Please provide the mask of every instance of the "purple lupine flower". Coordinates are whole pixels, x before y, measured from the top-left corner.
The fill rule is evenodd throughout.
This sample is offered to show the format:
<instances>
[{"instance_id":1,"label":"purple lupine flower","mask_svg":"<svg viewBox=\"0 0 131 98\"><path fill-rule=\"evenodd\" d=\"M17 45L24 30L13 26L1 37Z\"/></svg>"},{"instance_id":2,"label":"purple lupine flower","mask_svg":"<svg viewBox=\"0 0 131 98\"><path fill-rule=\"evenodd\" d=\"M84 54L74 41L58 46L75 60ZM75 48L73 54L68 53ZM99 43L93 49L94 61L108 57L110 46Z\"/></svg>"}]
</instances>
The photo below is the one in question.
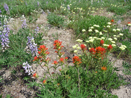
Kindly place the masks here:
<instances>
[{"instance_id":1,"label":"purple lupine flower","mask_svg":"<svg viewBox=\"0 0 131 98\"><path fill-rule=\"evenodd\" d=\"M67 9L70 10L70 6L68 5L67 4Z\"/></svg>"},{"instance_id":2,"label":"purple lupine flower","mask_svg":"<svg viewBox=\"0 0 131 98\"><path fill-rule=\"evenodd\" d=\"M25 71L26 74L27 72L29 76L30 75L33 73L33 70L31 66L29 65L27 61L23 63L23 67Z\"/></svg>"},{"instance_id":3,"label":"purple lupine flower","mask_svg":"<svg viewBox=\"0 0 131 98\"><path fill-rule=\"evenodd\" d=\"M121 20L118 20L117 24L120 24L121 22Z\"/></svg>"},{"instance_id":4,"label":"purple lupine flower","mask_svg":"<svg viewBox=\"0 0 131 98\"><path fill-rule=\"evenodd\" d=\"M0 15L2 12L0 8L0 10Z\"/></svg>"},{"instance_id":5,"label":"purple lupine flower","mask_svg":"<svg viewBox=\"0 0 131 98\"><path fill-rule=\"evenodd\" d=\"M25 18L22 25L22 28L26 28L27 27L26 20Z\"/></svg>"},{"instance_id":6,"label":"purple lupine flower","mask_svg":"<svg viewBox=\"0 0 131 98\"><path fill-rule=\"evenodd\" d=\"M0 22L0 26L2 26L1 20Z\"/></svg>"},{"instance_id":7,"label":"purple lupine flower","mask_svg":"<svg viewBox=\"0 0 131 98\"><path fill-rule=\"evenodd\" d=\"M43 14L45 14L44 10L42 13Z\"/></svg>"},{"instance_id":8,"label":"purple lupine flower","mask_svg":"<svg viewBox=\"0 0 131 98\"><path fill-rule=\"evenodd\" d=\"M28 5L27 2L25 2L26 6Z\"/></svg>"},{"instance_id":9,"label":"purple lupine flower","mask_svg":"<svg viewBox=\"0 0 131 98\"><path fill-rule=\"evenodd\" d=\"M39 2L37 0L37 4L39 7Z\"/></svg>"},{"instance_id":10,"label":"purple lupine flower","mask_svg":"<svg viewBox=\"0 0 131 98\"><path fill-rule=\"evenodd\" d=\"M8 39L9 36L8 35L10 31L7 25L4 25L4 27L3 31L2 31L0 36L2 48L3 51L6 50L7 47L9 47L9 37Z\"/></svg>"},{"instance_id":11,"label":"purple lupine flower","mask_svg":"<svg viewBox=\"0 0 131 98\"><path fill-rule=\"evenodd\" d=\"M5 2L4 7L4 9L7 11L9 11L9 8L7 4Z\"/></svg>"},{"instance_id":12,"label":"purple lupine flower","mask_svg":"<svg viewBox=\"0 0 131 98\"><path fill-rule=\"evenodd\" d=\"M37 34L39 32L39 28L38 26L35 30L35 34Z\"/></svg>"},{"instance_id":13,"label":"purple lupine flower","mask_svg":"<svg viewBox=\"0 0 131 98\"><path fill-rule=\"evenodd\" d=\"M27 37L28 39L27 46L28 48L31 52L32 56L38 56L38 54L37 43L36 45L33 37L31 38L32 37Z\"/></svg>"},{"instance_id":14,"label":"purple lupine flower","mask_svg":"<svg viewBox=\"0 0 131 98\"><path fill-rule=\"evenodd\" d=\"M99 2L99 0L98 0L98 4Z\"/></svg>"},{"instance_id":15,"label":"purple lupine flower","mask_svg":"<svg viewBox=\"0 0 131 98\"><path fill-rule=\"evenodd\" d=\"M45 3L48 4L48 1Z\"/></svg>"},{"instance_id":16,"label":"purple lupine flower","mask_svg":"<svg viewBox=\"0 0 131 98\"><path fill-rule=\"evenodd\" d=\"M125 2L127 1L125 0L124 0Z\"/></svg>"},{"instance_id":17,"label":"purple lupine flower","mask_svg":"<svg viewBox=\"0 0 131 98\"><path fill-rule=\"evenodd\" d=\"M128 26L125 25L122 29L123 32L125 29L128 29Z\"/></svg>"}]
</instances>

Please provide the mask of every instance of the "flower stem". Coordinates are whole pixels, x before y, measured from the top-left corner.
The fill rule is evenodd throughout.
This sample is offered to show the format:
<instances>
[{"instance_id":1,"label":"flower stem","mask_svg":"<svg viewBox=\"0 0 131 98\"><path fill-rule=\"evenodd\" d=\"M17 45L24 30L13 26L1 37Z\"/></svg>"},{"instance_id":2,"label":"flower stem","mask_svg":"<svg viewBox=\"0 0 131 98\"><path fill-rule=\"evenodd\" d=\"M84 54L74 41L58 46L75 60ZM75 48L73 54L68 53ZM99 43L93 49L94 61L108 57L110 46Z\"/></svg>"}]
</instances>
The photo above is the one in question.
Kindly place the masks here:
<instances>
[{"instance_id":1,"label":"flower stem","mask_svg":"<svg viewBox=\"0 0 131 98\"><path fill-rule=\"evenodd\" d=\"M79 92L80 90L80 82L79 71L79 66L77 70L78 72L78 82Z\"/></svg>"}]
</instances>

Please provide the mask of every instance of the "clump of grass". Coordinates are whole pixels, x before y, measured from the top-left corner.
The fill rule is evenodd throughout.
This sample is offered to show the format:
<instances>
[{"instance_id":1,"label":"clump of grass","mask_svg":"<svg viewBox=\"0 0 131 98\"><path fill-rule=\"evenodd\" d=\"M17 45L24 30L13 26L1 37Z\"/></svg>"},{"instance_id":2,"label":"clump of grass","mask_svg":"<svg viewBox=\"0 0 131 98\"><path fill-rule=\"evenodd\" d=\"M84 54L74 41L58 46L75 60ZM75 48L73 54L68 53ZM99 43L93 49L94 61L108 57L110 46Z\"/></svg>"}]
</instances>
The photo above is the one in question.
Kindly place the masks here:
<instances>
[{"instance_id":1,"label":"clump of grass","mask_svg":"<svg viewBox=\"0 0 131 98\"><path fill-rule=\"evenodd\" d=\"M108 18L101 16L96 16L98 15L94 16L89 16L85 18L81 19L81 18L75 21L74 21L72 25L69 24L69 27L74 29L76 32L77 37L79 34L80 33L83 33L81 32L82 30L83 29L84 29L88 31L90 29L88 28L95 24L99 25L101 27L97 29L99 30L103 30L103 29L105 25L109 20ZM89 33L84 36L87 37L91 35L91 33L90 35ZM85 39L84 37L83 40Z\"/></svg>"},{"instance_id":2,"label":"clump of grass","mask_svg":"<svg viewBox=\"0 0 131 98\"><path fill-rule=\"evenodd\" d=\"M106 10L109 11L116 13L117 15L121 15L125 14L128 9L124 7L125 8L121 7L117 7L112 6Z\"/></svg>"},{"instance_id":3,"label":"clump of grass","mask_svg":"<svg viewBox=\"0 0 131 98\"><path fill-rule=\"evenodd\" d=\"M64 18L53 13L49 13L51 14L48 14L47 18L49 23L52 25L59 27L63 26L64 20Z\"/></svg>"},{"instance_id":4,"label":"clump of grass","mask_svg":"<svg viewBox=\"0 0 131 98\"><path fill-rule=\"evenodd\" d=\"M122 65L125 69L122 71L127 75L131 75L131 64L127 63L128 62L123 62L123 65Z\"/></svg>"}]
</instances>

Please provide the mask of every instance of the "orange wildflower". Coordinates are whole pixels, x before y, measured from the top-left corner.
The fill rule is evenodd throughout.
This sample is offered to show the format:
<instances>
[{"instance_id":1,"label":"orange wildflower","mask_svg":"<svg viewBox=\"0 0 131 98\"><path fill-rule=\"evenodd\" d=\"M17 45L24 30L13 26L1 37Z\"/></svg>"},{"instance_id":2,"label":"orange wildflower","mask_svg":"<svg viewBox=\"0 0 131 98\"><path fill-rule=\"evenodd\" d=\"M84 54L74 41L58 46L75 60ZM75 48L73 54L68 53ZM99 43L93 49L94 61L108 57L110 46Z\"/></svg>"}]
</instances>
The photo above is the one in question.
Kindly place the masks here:
<instances>
[{"instance_id":1,"label":"orange wildflower","mask_svg":"<svg viewBox=\"0 0 131 98\"><path fill-rule=\"evenodd\" d=\"M101 67L101 70L106 71L107 69L107 67L103 67L105 66Z\"/></svg>"},{"instance_id":2,"label":"orange wildflower","mask_svg":"<svg viewBox=\"0 0 131 98\"><path fill-rule=\"evenodd\" d=\"M89 51L93 54L97 53L96 52L94 48L91 48Z\"/></svg>"},{"instance_id":3,"label":"orange wildflower","mask_svg":"<svg viewBox=\"0 0 131 98\"><path fill-rule=\"evenodd\" d=\"M78 56L74 56L73 59L73 63L79 64L82 63L80 58Z\"/></svg>"},{"instance_id":4,"label":"orange wildflower","mask_svg":"<svg viewBox=\"0 0 131 98\"><path fill-rule=\"evenodd\" d=\"M46 80L43 80L43 83L46 84Z\"/></svg>"},{"instance_id":5,"label":"orange wildflower","mask_svg":"<svg viewBox=\"0 0 131 98\"><path fill-rule=\"evenodd\" d=\"M61 46L61 44L62 42L58 40L55 40L53 46L54 44L54 49L59 49L57 50L63 49L61 48L65 46Z\"/></svg>"},{"instance_id":6,"label":"orange wildflower","mask_svg":"<svg viewBox=\"0 0 131 98\"><path fill-rule=\"evenodd\" d=\"M65 60L69 59L67 58L69 57L65 57Z\"/></svg>"},{"instance_id":7,"label":"orange wildflower","mask_svg":"<svg viewBox=\"0 0 131 98\"><path fill-rule=\"evenodd\" d=\"M109 51L113 48L110 44L107 48Z\"/></svg>"},{"instance_id":8,"label":"orange wildflower","mask_svg":"<svg viewBox=\"0 0 131 98\"><path fill-rule=\"evenodd\" d=\"M81 48L83 51L86 50L86 46L83 44L81 44Z\"/></svg>"},{"instance_id":9,"label":"orange wildflower","mask_svg":"<svg viewBox=\"0 0 131 98\"><path fill-rule=\"evenodd\" d=\"M55 61L51 64L53 64L57 65L58 63L59 62Z\"/></svg>"},{"instance_id":10,"label":"orange wildflower","mask_svg":"<svg viewBox=\"0 0 131 98\"><path fill-rule=\"evenodd\" d=\"M45 45L40 45L38 49L39 50L44 51L48 50L48 47L47 49Z\"/></svg>"},{"instance_id":11,"label":"orange wildflower","mask_svg":"<svg viewBox=\"0 0 131 98\"><path fill-rule=\"evenodd\" d=\"M104 41L102 39L100 42L100 45L103 45L104 43Z\"/></svg>"},{"instance_id":12,"label":"orange wildflower","mask_svg":"<svg viewBox=\"0 0 131 98\"><path fill-rule=\"evenodd\" d=\"M112 22L114 22L113 18L111 21Z\"/></svg>"},{"instance_id":13,"label":"orange wildflower","mask_svg":"<svg viewBox=\"0 0 131 98\"><path fill-rule=\"evenodd\" d=\"M62 71L62 69L59 69L59 71Z\"/></svg>"},{"instance_id":14,"label":"orange wildflower","mask_svg":"<svg viewBox=\"0 0 131 98\"><path fill-rule=\"evenodd\" d=\"M33 76L35 78L37 78L38 77L37 73L34 73Z\"/></svg>"},{"instance_id":15,"label":"orange wildflower","mask_svg":"<svg viewBox=\"0 0 131 98\"><path fill-rule=\"evenodd\" d=\"M60 84L61 83L57 83L58 87Z\"/></svg>"},{"instance_id":16,"label":"orange wildflower","mask_svg":"<svg viewBox=\"0 0 131 98\"><path fill-rule=\"evenodd\" d=\"M33 61L37 61L39 58L36 56L35 56Z\"/></svg>"},{"instance_id":17,"label":"orange wildflower","mask_svg":"<svg viewBox=\"0 0 131 98\"><path fill-rule=\"evenodd\" d=\"M60 58L60 61L58 61L64 63L64 58Z\"/></svg>"}]
</instances>

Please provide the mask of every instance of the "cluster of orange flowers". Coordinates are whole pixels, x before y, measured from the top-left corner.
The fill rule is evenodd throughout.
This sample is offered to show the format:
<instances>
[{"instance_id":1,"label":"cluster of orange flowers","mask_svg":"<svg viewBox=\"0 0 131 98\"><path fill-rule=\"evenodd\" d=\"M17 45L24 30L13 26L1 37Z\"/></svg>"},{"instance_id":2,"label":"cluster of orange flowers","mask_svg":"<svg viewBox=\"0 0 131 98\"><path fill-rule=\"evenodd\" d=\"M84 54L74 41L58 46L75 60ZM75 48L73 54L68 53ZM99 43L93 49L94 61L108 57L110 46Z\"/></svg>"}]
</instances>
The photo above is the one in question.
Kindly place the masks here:
<instances>
[{"instance_id":1,"label":"cluster of orange flowers","mask_svg":"<svg viewBox=\"0 0 131 98\"><path fill-rule=\"evenodd\" d=\"M96 57L101 57L103 60L104 55L105 57L106 50L110 51L112 48L112 46L110 45L106 48L108 49L106 49L102 47L100 47L103 46L104 42L102 39L100 42L100 44L101 46L99 46L94 49L95 48L92 48L89 50L91 54L92 54ZM40 56L35 56L33 61L39 61L37 60L41 59L41 61L46 61L44 62L49 63L47 62L51 60L48 58L45 60L46 56L46 55L50 53L47 51L49 49L45 47L47 46L41 45L40 45L38 49L39 50L38 53ZM58 62L56 61L55 61L51 64L57 65L58 63L59 62L61 62L63 64L65 59L66 61L68 58L69 57L62 58L64 57L61 57L62 54L65 54L59 51L64 47L65 46L61 46L62 41L61 43L59 40L55 40L53 46L54 44L54 49L57 49L58 51L54 51L59 54L60 52L60 57L59 61ZM76 65L80 65L78 64L82 63L80 58L78 56L74 56L72 59L74 64ZM88 49L86 47L84 44L83 44L80 45L83 52ZM101 70L107 70L107 68L103 66L102 68L101 66ZM37 74L35 74L37 73L33 74L33 77L37 78ZM46 80L43 80L43 83L46 84ZM44 59L44 60L42 59L43 57ZM62 70L61 68L60 71Z\"/></svg>"},{"instance_id":2,"label":"cluster of orange flowers","mask_svg":"<svg viewBox=\"0 0 131 98\"><path fill-rule=\"evenodd\" d=\"M92 48L89 50L91 54L93 54L95 58L97 58L101 57L102 60L105 56L106 51L111 51L112 47L113 48L110 44L107 48L108 49L106 49L102 47L101 46L103 46L104 42L103 40L100 41L100 45L102 45L95 48Z\"/></svg>"}]
</instances>

